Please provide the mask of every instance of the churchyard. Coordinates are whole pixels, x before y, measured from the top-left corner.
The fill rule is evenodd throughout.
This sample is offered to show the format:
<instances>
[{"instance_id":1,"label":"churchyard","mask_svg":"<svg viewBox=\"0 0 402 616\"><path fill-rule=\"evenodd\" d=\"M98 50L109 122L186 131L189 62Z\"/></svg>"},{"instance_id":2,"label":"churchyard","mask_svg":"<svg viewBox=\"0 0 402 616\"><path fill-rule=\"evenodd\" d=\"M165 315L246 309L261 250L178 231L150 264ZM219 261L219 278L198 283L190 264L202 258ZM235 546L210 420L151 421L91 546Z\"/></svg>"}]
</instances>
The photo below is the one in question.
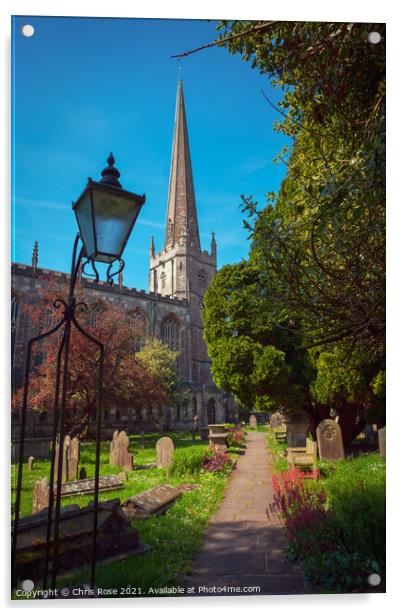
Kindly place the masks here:
<instances>
[{"instance_id":1,"label":"churchyard","mask_svg":"<svg viewBox=\"0 0 402 616\"><path fill-rule=\"evenodd\" d=\"M201 542L202 533L208 520L220 501L234 462L242 448L234 445L228 449L230 462L207 470L205 459L210 450L207 442L201 441L199 435L194 441L190 433L178 433L162 435L155 433L147 433L143 435L131 435L128 440L128 448L133 461L133 470L122 470L121 466L111 464L114 439L101 443L101 480L119 479L120 487L100 493L100 502L117 499L129 506L124 509L131 521L131 525L138 530L143 553L97 566L97 587L119 589L129 586L138 590L131 593L147 594L149 588L172 587L188 571L191 559ZM67 486L76 489L80 486L81 493L62 497L62 508L74 504L84 509L93 499L93 490L87 493L83 489L94 475L95 455L94 442L80 442L77 477L86 477L76 481L70 477L68 483L64 484L62 490ZM34 492L45 477L49 477L50 460L31 459L25 463L21 507L23 519L32 514ZM171 486L172 499L168 493L168 502L161 516L156 506L149 516L143 509L135 509L135 516L130 516L130 499L159 486ZM64 572L58 580L58 587L79 586L88 581L88 569L83 566L76 571ZM13 466L13 485L15 485L14 474L17 466ZM163 441L167 441L168 448L164 447ZM45 504L48 497L48 491L45 496Z\"/></svg>"}]
</instances>

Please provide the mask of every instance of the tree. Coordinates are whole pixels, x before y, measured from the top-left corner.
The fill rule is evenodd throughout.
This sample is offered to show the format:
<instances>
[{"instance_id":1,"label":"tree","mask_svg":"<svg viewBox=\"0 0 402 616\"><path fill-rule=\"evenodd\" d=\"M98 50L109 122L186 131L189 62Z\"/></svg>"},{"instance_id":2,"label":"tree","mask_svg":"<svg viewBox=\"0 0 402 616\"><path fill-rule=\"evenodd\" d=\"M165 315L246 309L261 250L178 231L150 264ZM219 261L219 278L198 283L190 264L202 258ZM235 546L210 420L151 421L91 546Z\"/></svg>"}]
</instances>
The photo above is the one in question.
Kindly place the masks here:
<instances>
[{"instance_id":1,"label":"tree","mask_svg":"<svg viewBox=\"0 0 402 616\"><path fill-rule=\"evenodd\" d=\"M304 398L304 405L315 423L333 407L339 412L346 442L359 431L366 417L384 421L385 345L385 26L380 24L355 24L223 21L219 23L220 35L216 44L227 47L231 53L238 53L283 90L283 100L275 107L264 94L268 104L276 109L281 120L275 127L293 140L293 145L277 156L287 167L287 174L278 195L268 192L268 204L262 208L250 197L243 197L243 207L248 217L246 224L252 241L249 264L257 279L252 291L258 294L258 307L245 316L249 305L244 298L242 320L247 327L218 331L208 319L209 350L215 358L214 372L220 377L218 355L226 361L225 370L231 371L228 355L241 351L232 368L231 385L235 385L236 364L241 358L248 377L236 382L246 400L255 397L257 404L264 371L275 373L278 368L271 346L284 353L282 368L278 375L280 382L286 371L291 393L296 383ZM227 305L226 324L231 323L234 292L226 272L216 281L216 291ZM253 321L260 310L271 329L270 339L261 339ZM266 374L265 383L269 395L279 403L284 395L270 384ZM381 44L370 46L367 35L374 30L381 34ZM206 300L206 314L211 311L216 299L211 291ZM249 298L249 291L244 289L243 296Z\"/></svg>"},{"instance_id":2,"label":"tree","mask_svg":"<svg viewBox=\"0 0 402 616\"><path fill-rule=\"evenodd\" d=\"M150 410L154 404L162 405L167 402L169 394L158 380L138 361L134 352L134 339L135 335L123 309L111 303L98 303L89 307L88 312L77 313L77 319L84 325L88 332L102 342L105 348L103 391L103 407L105 411L120 408L139 410L146 409ZM99 359L97 350L94 345L73 328L71 338L67 407L65 430L73 435L87 436L96 408L96 387L98 363ZM54 399L55 368L60 337L52 336L45 340L40 350L42 362L33 369L28 405L38 412L53 409ZM63 287L56 288L48 282L40 296L35 298L31 306L27 309L33 332L43 331L56 323L59 316L51 308L55 297L62 296L65 291ZM13 407L17 409L21 406L22 388L13 396ZM77 301L90 301L81 287L78 291Z\"/></svg>"},{"instance_id":3,"label":"tree","mask_svg":"<svg viewBox=\"0 0 402 616\"><path fill-rule=\"evenodd\" d=\"M136 359L145 370L151 375L166 394L166 399L165 404L173 406L187 404L188 400L187 391L183 389L179 378L177 361L178 359L178 352L171 349L159 339L154 338L146 341L142 348L136 355ZM163 425L163 409L161 405L155 404L159 411L158 416L158 429L162 431Z\"/></svg>"}]
</instances>

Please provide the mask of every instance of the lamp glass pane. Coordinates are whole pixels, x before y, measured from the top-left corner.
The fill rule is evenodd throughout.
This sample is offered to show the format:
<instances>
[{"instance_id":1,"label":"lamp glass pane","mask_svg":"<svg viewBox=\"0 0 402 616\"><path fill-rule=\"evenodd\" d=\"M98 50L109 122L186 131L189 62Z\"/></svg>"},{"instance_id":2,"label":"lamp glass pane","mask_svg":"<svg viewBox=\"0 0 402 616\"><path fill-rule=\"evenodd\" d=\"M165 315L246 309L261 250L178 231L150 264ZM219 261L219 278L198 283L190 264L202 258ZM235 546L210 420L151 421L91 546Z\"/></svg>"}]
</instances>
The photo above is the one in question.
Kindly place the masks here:
<instances>
[{"instance_id":1,"label":"lamp glass pane","mask_svg":"<svg viewBox=\"0 0 402 616\"><path fill-rule=\"evenodd\" d=\"M88 257L94 254L95 250L95 246L93 225L91 207L91 200L90 193L88 190L75 207L75 212L80 231L81 237L83 243Z\"/></svg>"},{"instance_id":2,"label":"lamp glass pane","mask_svg":"<svg viewBox=\"0 0 402 616\"><path fill-rule=\"evenodd\" d=\"M105 255L114 255L115 258L120 257L126 240L139 211L139 207L134 200L124 195L116 195L112 193L96 190L93 192L97 254L97 260L110 261L110 258L102 258L101 253Z\"/></svg>"}]
</instances>

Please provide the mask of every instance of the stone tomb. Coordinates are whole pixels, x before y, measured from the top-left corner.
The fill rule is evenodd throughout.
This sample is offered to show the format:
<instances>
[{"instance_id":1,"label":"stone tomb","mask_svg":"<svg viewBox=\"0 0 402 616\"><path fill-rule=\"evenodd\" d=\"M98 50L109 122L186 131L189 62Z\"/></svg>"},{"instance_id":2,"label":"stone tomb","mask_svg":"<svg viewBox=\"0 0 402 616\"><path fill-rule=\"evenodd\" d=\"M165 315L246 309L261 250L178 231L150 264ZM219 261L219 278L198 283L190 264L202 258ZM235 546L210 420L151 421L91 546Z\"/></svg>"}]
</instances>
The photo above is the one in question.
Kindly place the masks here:
<instances>
[{"instance_id":1,"label":"stone tomb","mask_svg":"<svg viewBox=\"0 0 402 616\"><path fill-rule=\"evenodd\" d=\"M115 499L110 501L100 502L98 506L97 535L97 562L108 562L144 552L149 547L140 544L138 531L132 527L120 507L120 499ZM62 574L72 569L79 569L87 566L90 561L93 530L94 509L92 503L81 509L77 504L61 508L60 516L58 571ZM20 521L17 544L17 574L20 579L30 579L34 581L39 581L43 574L43 568L46 544L46 535L48 512L45 510L30 516L22 517ZM54 522L55 514L53 510L52 518Z\"/></svg>"},{"instance_id":2,"label":"stone tomb","mask_svg":"<svg viewBox=\"0 0 402 616\"><path fill-rule=\"evenodd\" d=\"M253 414L251 414L249 420L249 424L250 428L257 428L257 419L255 415Z\"/></svg>"},{"instance_id":3,"label":"stone tomb","mask_svg":"<svg viewBox=\"0 0 402 616\"><path fill-rule=\"evenodd\" d=\"M77 437L72 438L68 435L64 438L63 449L62 472L62 483L77 479L78 475L79 460L80 454L80 445ZM59 453L59 442L56 442L55 464L54 469L54 481L57 482Z\"/></svg>"},{"instance_id":4,"label":"stone tomb","mask_svg":"<svg viewBox=\"0 0 402 616\"><path fill-rule=\"evenodd\" d=\"M378 436L379 452L380 456L385 457L386 457L386 427L385 427L378 429Z\"/></svg>"},{"instance_id":5,"label":"stone tomb","mask_svg":"<svg viewBox=\"0 0 402 616\"><path fill-rule=\"evenodd\" d=\"M208 437L209 441L209 445L216 451L227 451L227 441L228 433L227 428L225 424L209 424L208 426L209 432Z\"/></svg>"},{"instance_id":6,"label":"stone tomb","mask_svg":"<svg viewBox=\"0 0 402 616\"><path fill-rule=\"evenodd\" d=\"M274 412L270 419L270 429L274 429L280 426L284 423L284 417L281 413L277 412L275 414Z\"/></svg>"},{"instance_id":7,"label":"stone tomb","mask_svg":"<svg viewBox=\"0 0 402 616\"><path fill-rule=\"evenodd\" d=\"M110 444L110 449L109 462L111 466L117 467L122 470L131 471L134 469L133 456L128 452L129 443L129 439L127 435L123 430L120 434L117 430L112 434L114 435Z\"/></svg>"},{"instance_id":8,"label":"stone tomb","mask_svg":"<svg viewBox=\"0 0 402 616\"><path fill-rule=\"evenodd\" d=\"M341 429L338 423L331 419L326 419L321 421L317 428L316 432L320 459L324 460L333 461L344 459L345 455Z\"/></svg>"},{"instance_id":9,"label":"stone tomb","mask_svg":"<svg viewBox=\"0 0 402 616\"><path fill-rule=\"evenodd\" d=\"M130 521L134 518L141 519L147 518L152 515L157 515L162 513L181 495L182 491L167 484L163 484L132 497L122 504L122 510Z\"/></svg>"},{"instance_id":10,"label":"stone tomb","mask_svg":"<svg viewBox=\"0 0 402 616\"><path fill-rule=\"evenodd\" d=\"M83 479L72 482L62 484L61 493L61 498L76 496L93 493L95 488L95 480L93 479ZM48 479L44 479L36 481L33 492L32 509L33 514L38 512L48 507L49 499L50 487ZM99 477L99 492L101 492L118 489L123 486L121 479L114 475ZM54 497L56 494L56 484L54 487Z\"/></svg>"},{"instance_id":11,"label":"stone tomb","mask_svg":"<svg viewBox=\"0 0 402 616\"><path fill-rule=\"evenodd\" d=\"M156 444L156 458L157 460L156 464L157 468L166 468L170 467L173 462L174 454L175 449L173 441L170 437L165 436L159 439Z\"/></svg>"}]
</instances>

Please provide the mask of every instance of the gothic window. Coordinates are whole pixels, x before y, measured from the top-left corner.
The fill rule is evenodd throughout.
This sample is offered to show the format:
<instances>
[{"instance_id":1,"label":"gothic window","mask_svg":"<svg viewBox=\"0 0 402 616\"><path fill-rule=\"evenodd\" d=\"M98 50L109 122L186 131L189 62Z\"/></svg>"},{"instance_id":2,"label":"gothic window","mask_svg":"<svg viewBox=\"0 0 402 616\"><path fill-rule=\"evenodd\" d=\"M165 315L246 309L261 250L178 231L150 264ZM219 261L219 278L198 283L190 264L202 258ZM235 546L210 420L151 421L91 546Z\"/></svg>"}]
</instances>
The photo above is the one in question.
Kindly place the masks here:
<instances>
[{"instance_id":1,"label":"gothic window","mask_svg":"<svg viewBox=\"0 0 402 616\"><path fill-rule=\"evenodd\" d=\"M162 272L160 279L161 277L161 288L164 289L166 285L166 276L165 272Z\"/></svg>"},{"instance_id":2,"label":"gothic window","mask_svg":"<svg viewBox=\"0 0 402 616\"><path fill-rule=\"evenodd\" d=\"M217 405L215 400L212 398L208 400L207 407L207 416L208 424L215 424L216 422L216 409Z\"/></svg>"},{"instance_id":3,"label":"gothic window","mask_svg":"<svg viewBox=\"0 0 402 616\"><path fill-rule=\"evenodd\" d=\"M204 270L200 270L198 273L198 284L200 288L207 288L207 275L205 271Z\"/></svg>"},{"instance_id":4,"label":"gothic window","mask_svg":"<svg viewBox=\"0 0 402 616\"><path fill-rule=\"evenodd\" d=\"M140 351L146 337L146 331L147 321L146 316L140 309L136 308L128 313L130 320L130 325L132 330L134 345L134 351L136 352Z\"/></svg>"},{"instance_id":5,"label":"gothic window","mask_svg":"<svg viewBox=\"0 0 402 616\"><path fill-rule=\"evenodd\" d=\"M154 292L157 293L158 291L158 280L157 273L158 272L154 271Z\"/></svg>"},{"instance_id":6,"label":"gothic window","mask_svg":"<svg viewBox=\"0 0 402 616\"><path fill-rule=\"evenodd\" d=\"M90 310L88 317L88 323L89 327L95 327L99 324L100 317L103 311L103 305L100 303L93 305Z\"/></svg>"},{"instance_id":7,"label":"gothic window","mask_svg":"<svg viewBox=\"0 0 402 616\"><path fill-rule=\"evenodd\" d=\"M162 321L161 328L161 333L162 341L169 346L170 350L179 350L179 324L176 318L172 315L167 317Z\"/></svg>"},{"instance_id":8,"label":"gothic window","mask_svg":"<svg viewBox=\"0 0 402 616\"><path fill-rule=\"evenodd\" d=\"M16 336L18 316L19 306L17 297L13 292L11 300L11 355L12 367L14 364L14 357L16 340Z\"/></svg>"}]
</instances>

